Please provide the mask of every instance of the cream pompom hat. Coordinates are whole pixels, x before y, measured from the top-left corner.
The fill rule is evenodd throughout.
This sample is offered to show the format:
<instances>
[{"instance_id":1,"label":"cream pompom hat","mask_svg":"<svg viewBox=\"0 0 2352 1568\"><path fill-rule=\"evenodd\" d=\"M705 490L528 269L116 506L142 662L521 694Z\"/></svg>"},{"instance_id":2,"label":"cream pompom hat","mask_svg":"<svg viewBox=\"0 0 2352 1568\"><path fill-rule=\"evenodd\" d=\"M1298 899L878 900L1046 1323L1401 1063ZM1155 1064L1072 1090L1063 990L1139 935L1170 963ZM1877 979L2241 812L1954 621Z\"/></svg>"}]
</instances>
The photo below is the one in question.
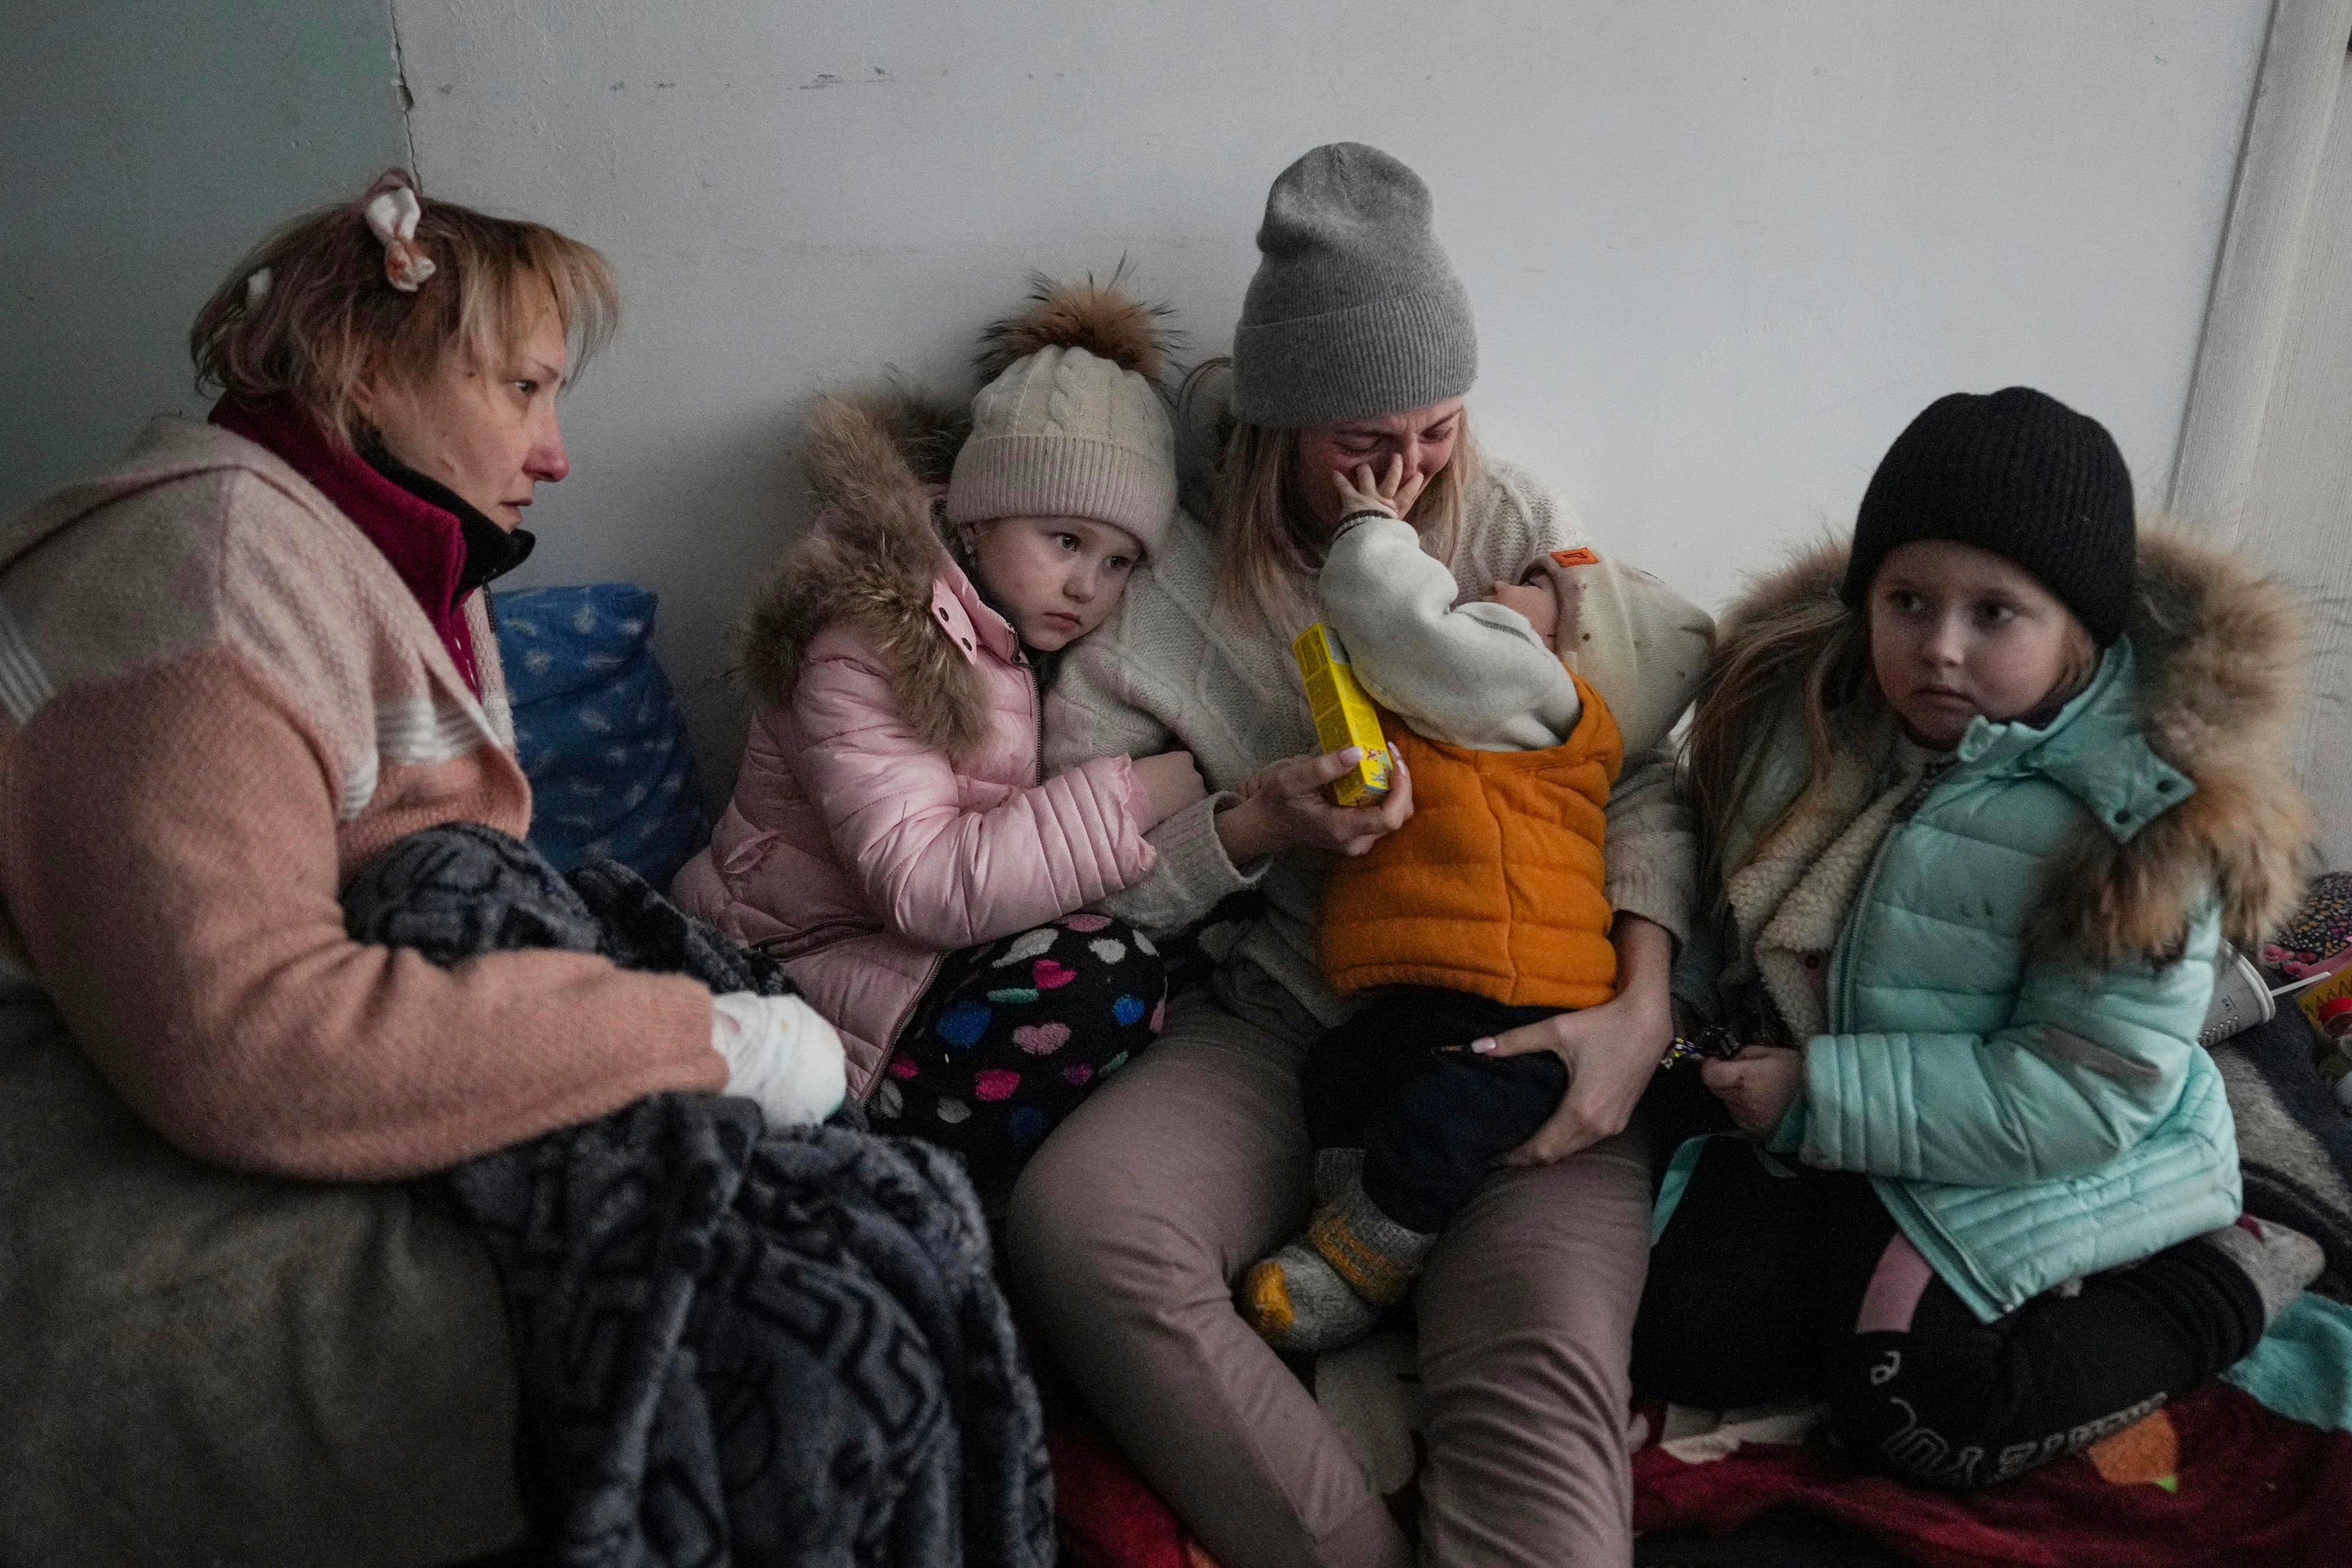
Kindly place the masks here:
<instances>
[{"instance_id":1,"label":"cream pompom hat","mask_svg":"<svg viewBox=\"0 0 2352 1568\"><path fill-rule=\"evenodd\" d=\"M1177 504L1174 443L1167 400L1160 385L1171 339L1160 324L1165 309L1146 305L1122 291L1116 274L1108 283L1058 284L1038 278L1030 309L987 329L981 363L988 382L972 401L972 431L955 460L947 499L948 520L960 525L1009 517L1078 517L1108 523L1133 534L1148 554L1157 549Z\"/></svg>"}]
</instances>

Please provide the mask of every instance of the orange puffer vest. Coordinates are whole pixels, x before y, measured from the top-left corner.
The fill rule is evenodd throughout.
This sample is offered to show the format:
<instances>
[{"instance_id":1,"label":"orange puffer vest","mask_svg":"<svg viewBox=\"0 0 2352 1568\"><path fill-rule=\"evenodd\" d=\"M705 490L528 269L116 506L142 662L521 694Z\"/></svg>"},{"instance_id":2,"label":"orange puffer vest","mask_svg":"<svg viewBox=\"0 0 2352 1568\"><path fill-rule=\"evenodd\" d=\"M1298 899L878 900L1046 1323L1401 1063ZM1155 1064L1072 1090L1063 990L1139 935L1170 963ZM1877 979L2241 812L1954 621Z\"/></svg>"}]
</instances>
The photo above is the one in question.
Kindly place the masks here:
<instances>
[{"instance_id":1,"label":"orange puffer vest","mask_svg":"<svg viewBox=\"0 0 2352 1568\"><path fill-rule=\"evenodd\" d=\"M1599 695L1579 677L1582 714L1568 742L1537 751L1477 751L1428 740L1383 713L1384 728L1410 769L1416 810L1407 823L1359 858L1339 860L1327 883L1317 930L1318 960L1332 987L1344 995L1389 985L1429 986L1472 993L1508 1005L1577 1009L1598 1005L1613 997L1616 966L1603 874L1606 801L1622 764L1622 743L1614 718Z\"/></svg>"}]
</instances>

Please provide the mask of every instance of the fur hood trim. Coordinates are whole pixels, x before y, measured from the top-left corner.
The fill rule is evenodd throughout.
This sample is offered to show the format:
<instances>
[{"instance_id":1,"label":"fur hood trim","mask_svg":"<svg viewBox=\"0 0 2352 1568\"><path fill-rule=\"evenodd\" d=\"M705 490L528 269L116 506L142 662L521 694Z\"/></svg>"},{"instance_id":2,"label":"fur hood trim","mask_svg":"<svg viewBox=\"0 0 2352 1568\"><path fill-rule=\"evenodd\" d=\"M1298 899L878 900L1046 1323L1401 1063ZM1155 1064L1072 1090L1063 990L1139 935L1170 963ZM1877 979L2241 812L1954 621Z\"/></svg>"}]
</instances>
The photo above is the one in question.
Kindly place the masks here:
<instances>
[{"instance_id":1,"label":"fur hood trim","mask_svg":"<svg viewBox=\"0 0 2352 1568\"><path fill-rule=\"evenodd\" d=\"M2133 604L2126 630L2138 658L2145 735L2151 751L2195 782L2195 791L2123 842L2104 832L2085 833L2052 873L2029 939L2100 967L2178 957L2192 916L2210 890L2219 890L2224 936L2243 949L2256 952L2301 898L2315 828L2312 810L2294 778L2290 747L2309 685L2304 613L2287 591L2233 554L2175 525L2141 528ZM1718 650L1725 659L1794 618L1825 625L1838 597L1849 551L1843 543L1817 547L1755 583L1723 617Z\"/></svg>"},{"instance_id":2,"label":"fur hood trim","mask_svg":"<svg viewBox=\"0 0 2352 1568\"><path fill-rule=\"evenodd\" d=\"M788 549L737 632L740 664L749 691L761 703L780 706L793 695L810 643L828 625L842 623L876 644L891 670L894 694L909 726L925 744L961 758L984 737L987 721L980 672L941 630L931 611L934 585L941 576L958 570L934 504L970 426L968 413L898 391L881 396L831 396L819 400L809 416L806 468L820 516L808 534Z\"/></svg>"},{"instance_id":3,"label":"fur hood trim","mask_svg":"<svg viewBox=\"0 0 2352 1568\"><path fill-rule=\"evenodd\" d=\"M1018 361L1048 348L1081 349L1159 385L1177 342L1177 334L1163 326L1171 308L1141 302L1121 288L1129 267L1123 260L1107 282L1097 283L1090 275L1082 282L1056 282L1040 272L1031 274L1030 305L1018 315L992 324L983 331L977 363L983 384L991 382Z\"/></svg>"}]
</instances>

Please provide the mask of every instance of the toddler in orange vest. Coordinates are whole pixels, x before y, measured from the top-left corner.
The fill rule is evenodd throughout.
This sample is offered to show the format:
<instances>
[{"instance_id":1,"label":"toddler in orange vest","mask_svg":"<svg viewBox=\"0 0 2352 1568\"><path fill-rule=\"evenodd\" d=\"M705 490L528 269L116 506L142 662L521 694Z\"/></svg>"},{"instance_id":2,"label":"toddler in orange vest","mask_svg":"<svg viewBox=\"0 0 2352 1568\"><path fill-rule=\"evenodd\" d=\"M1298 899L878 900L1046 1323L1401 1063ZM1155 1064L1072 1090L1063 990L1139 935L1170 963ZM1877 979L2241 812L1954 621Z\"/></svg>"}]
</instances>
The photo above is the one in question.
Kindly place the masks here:
<instances>
[{"instance_id":1,"label":"toddler in orange vest","mask_svg":"<svg viewBox=\"0 0 2352 1568\"><path fill-rule=\"evenodd\" d=\"M1628 747L1611 703L1570 665L1596 629L1584 613L1584 567L1598 572L1612 649L1597 657L1612 690L1640 719L1634 751L1656 746L1694 692L1711 641L1711 622L1652 580L1578 550L1537 558L1517 584L1496 583L1486 597L1456 605L1453 571L1422 549L1393 463L1384 485L1363 467L1339 485L1348 509L1319 574L1321 602L1412 780L1415 812L1403 827L1333 870L1318 919L1318 961L1336 990L1364 997L1358 1012L1311 1047L1301 1072L1318 1203L1307 1231L1251 1269L1241 1288L1243 1314L1276 1348L1320 1352L1356 1339L1410 1285L1437 1235L1501 1155L1533 1134L1566 1092L1565 1064L1549 1051L1494 1059L1469 1054L1469 1041L1612 998L1617 969L1602 870L1606 805ZM1637 671L1629 647L1648 650Z\"/></svg>"}]
</instances>

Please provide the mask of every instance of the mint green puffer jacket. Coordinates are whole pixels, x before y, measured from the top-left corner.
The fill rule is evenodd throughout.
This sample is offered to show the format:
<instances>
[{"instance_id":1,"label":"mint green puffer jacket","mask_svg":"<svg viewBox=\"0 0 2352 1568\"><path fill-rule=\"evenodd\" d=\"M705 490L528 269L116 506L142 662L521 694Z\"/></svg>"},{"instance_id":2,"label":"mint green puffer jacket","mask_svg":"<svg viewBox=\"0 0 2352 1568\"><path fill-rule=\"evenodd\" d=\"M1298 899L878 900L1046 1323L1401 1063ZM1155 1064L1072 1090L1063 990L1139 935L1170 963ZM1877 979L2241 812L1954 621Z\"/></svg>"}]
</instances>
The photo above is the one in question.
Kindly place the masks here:
<instances>
[{"instance_id":1,"label":"mint green puffer jacket","mask_svg":"<svg viewBox=\"0 0 2352 1568\"><path fill-rule=\"evenodd\" d=\"M2235 1136L2219 1071L2197 1043L2225 918L2241 942L2269 929L2294 895L2307 821L2284 758L2286 725L2301 686L2296 619L2284 599L2231 559L2171 536L2143 539L2139 612L2087 686L2044 728L1976 720L1956 755L1887 832L1860 885L1829 959L1826 1032L1804 1042L1804 1091L1768 1145L1818 1167L1866 1172L1900 1228L1957 1293L1987 1322L2071 1278L2131 1262L2234 1218L2241 1206ZM1725 863L1736 868L1803 812L1801 737L1786 715L1767 729L1767 779L1724 836ZM1727 643L1774 612L1773 588L1825 588L1798 568L1727 616ZM1753 944L1729 911L1720 938ZM1807 565L1843 570L1842 553Z\"/></svg>"}]
</instances>

